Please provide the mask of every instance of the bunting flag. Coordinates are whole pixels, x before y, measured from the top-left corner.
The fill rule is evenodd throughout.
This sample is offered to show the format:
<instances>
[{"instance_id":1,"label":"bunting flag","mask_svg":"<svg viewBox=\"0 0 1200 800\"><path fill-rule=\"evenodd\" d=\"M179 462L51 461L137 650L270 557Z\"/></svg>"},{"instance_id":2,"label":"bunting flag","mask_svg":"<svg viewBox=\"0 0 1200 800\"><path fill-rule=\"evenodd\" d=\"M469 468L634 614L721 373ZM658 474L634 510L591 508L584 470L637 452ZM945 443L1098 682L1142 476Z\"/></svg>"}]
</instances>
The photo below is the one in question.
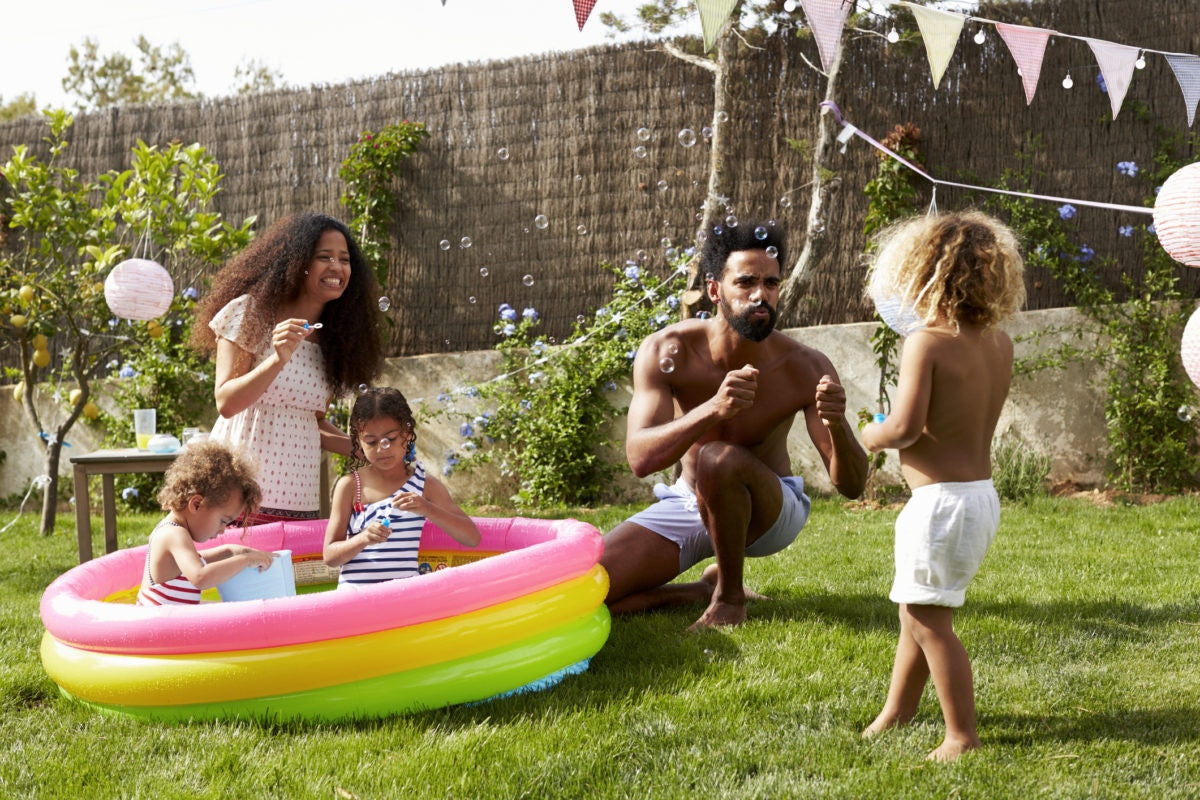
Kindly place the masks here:
<instances>
[{"instance_id":1,"label":"bunting flag","mask_svg":"<svg viewBox=\"0 0 1200 800\"><path fill-rule=\"evenodd\" d=\"M1006 44L1020 71L1028 107L1034 97L1048 40L1052 32L1048 30L1002 23L995 23L997 31Z\"/></svg>"},{"instance_id":2,"label":"bunting flag","mask_svg":"<svg viewBox=\"0 0 1200 800\"><path fill-rule=\"evenodd\" d=\"M737 0L696 0L701 20L704 42L704 52L710 52L715 44L717 36L722 26L728 18L736 4Z\"/></svg>"},{"instance_id":3,"label":"bunting flag","mask_svg":"<svg viewBox=\"0 0 1200 800\"><path fill-rule=\"evenodd\" d=\"M940 81L956 47L958 38L966 19L965 16L909 3L904 3L914 14L924 42L931 69L935 90L940 85Z\"/></svg>"},{"instance_id":4,"label":"bunting flag","mask_svg":"<svg viewBox=\"0 0 1200 800\"><path fill-rule=\"evenodd\" d=\"M841 0L800 0L817 44L823 70L828 74L837 54L846 18L852 4Z\"/></svg>"},{"instance_id":5,"label":"bunting flag","mask_svg":"<svg viewBox=\"0 0 1200 800\"><path fill-rule=\"evenodd\" d=\"M1131 81L1140 49L1107 41L1083 37L1095 55L1109 96L1113 119L1116 119Z\"/></svg>"},{"instance_id":6,"label":"bunting flag","mask_svg":"<svg viewBox=\"0 0 1200 800\"><path fill-rule=\"evenodd\" d=\"M1182 90L1186 107L1189 128L1193 125L1197 105L1200 100L1200 57L1188 54L1166 53L1164 55L1172 69Z\"/></svg>"},{"instance_id":7,"label":"bunting flag","mask_svg":"<svg viewBox=\"0 0 1200 800\"><path fill-rule=\"evenodd\" d=\"M574 11L579 31L582 31L585 24L597 1L598 0L573 0Z\"/></svg>"}]
</instances>

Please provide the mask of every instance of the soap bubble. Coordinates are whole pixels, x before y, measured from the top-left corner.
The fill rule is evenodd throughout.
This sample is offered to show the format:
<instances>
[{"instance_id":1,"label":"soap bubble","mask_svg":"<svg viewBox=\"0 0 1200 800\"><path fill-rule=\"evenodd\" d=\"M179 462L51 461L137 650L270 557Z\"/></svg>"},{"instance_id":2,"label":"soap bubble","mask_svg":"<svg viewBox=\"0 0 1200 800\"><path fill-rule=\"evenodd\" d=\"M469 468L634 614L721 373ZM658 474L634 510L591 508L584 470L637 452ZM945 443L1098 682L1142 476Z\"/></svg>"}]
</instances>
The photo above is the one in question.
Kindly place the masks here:
<instances>
[{"instance_id":1,"label":"soap bubble","mask_svg":"<svg viewBox=\"0 0 1200 800\"><path fill-rule=\"evenodd\" d=\"M644 262L647 258L647 254L645 250L641 249L636 251L635 256L636 260L640 262Z\"/></svg>"},{"instance_id":2,"label":"soap bubble","mask_svg":"<svg viewBox=\"0 0 1200 800\"><path fill-rule=\"evenodd\" d=\"M780 198L779 205L783 208L790 208L792 204L792 201L790 197L785 195Z\"/></svg>"},{"instance_id":3,"label":"soap bubble","mask_svg":"<svg viewBox=\"0 0 1200 800\"><path fill-rule=\"evenodd\" d=\"M678 257L679 254L677 249L670 247L665 250L664 257L669 261L675 261Z\"/></svg>"},{"instance_id":4,"label":"soap bubble","mask_svg":"<svg viewBox=\"0 0 1200 800\"><path fill-rule=\"evenodd\" d=\"M659 362L659 367L662 372L668 374L675 370L675 363L673 359L669 357L662 357Z\"/></svg>"},{"instance_id":5,"label":"soap bubble","mask_svg":"<svg viewBox=\"0 0 1200 800\"><path fill-rule=\"evenodd\" d=\"M468 300L470 304L476 304L477 300L476 296L471 295L473 296L469 296Z\"/></svg>"},{"instance_id":6,"label":"soap bubble","mask_svg":"<svg viewBox=\"0 0 1200 800\"><path fill-rule=\"evenodd\" d=\"M584 324L586 322L586 318L584 315L580 314L581 315L577 315L576 321L580 324Z\"/></svg>"},{"instance_id":7,"label":"soap bubble","mask_svg":"<svg viewBox=\"0 0 1200 800\"><path fill-rule=\"evenodd\" d=\"M724 228L720 225L713 225L713 234L720 237L724 232Z\"/></svg>"},{"instance_id":8,"label":"soap bubble","mask_svg":"<svg viewBox=\"0 0 1200 800\"><path fill-rule=\"evenodd\" d=\"M697 141L696 133L691 128L684 128L679 131L678 136L678 140L681 145L686 148L689 148L695 145Z\"/></svg>"},{"instance_id":9,"label":"soap bubble","mask_svg":"<svg viewBox=\"0 0 1200 800\"><path fill-rule=\"evenodd\" d=\"M765 251L766 255L771 258L778 258L778 249L773 245L766 247Z\"/></svg>"},{"instance_id":10,"label":"soap bubble","mask_svg":"<svg viewBox=\"0 0 1200 800\"><path fill-rule=\"evenodd\" d=\"M490 272L488 267L480 267L479 272L480 276L485 278L489 276Z\"/></svg>"},{"instance_id":11,"label":"soap bubble","mask_svg":"<svg viewBox=\"0 0 1200 800\"><path fill-rule=\"evenodd\" d=\"M1192 408L1186 405L1181 405L1177 410L1177 416L1180 421L1185 422L1191 422L1193 415Z\"/></svg>"},{"instance_id":12,"label":"soap bubble","mask_svg":"<svg viewBox=\"0 0 1200 800\"><path fill-rule=\"evenodd\" d=\"M547 216L543 214L538 214L534 219L534 223L537 228L541 230L547 229L549 225L549 220Z\"/></svg>"},{"instance_id":13,"label":"soap bubble","mask_svg":"<svg viewBox=\"0 0 1200 800\"><path fill-rule=\"evenodd\" d=\"M497 155L500 160L505 161L509 159L510 155L508 148L504 147L500 147L497 151Z\"/></svg>"},{"instance_id":14,"label":"soap bubble","mask_svg":"<svg viewBox=\"0 0 1200 800\"><path fill-rule=\"evenodd\" d=\"M668 237L663 237L660 241L660 243L663 248L667 248L671 246L673 241Z\"/></svg>"},{"instance_id":15,"label":"soap bubble","mask_svg":"<svg viewBox=\"0 0 1200 800\"><path fill-rule=\"evenodd\" d=\"M667 191L669 188L669 183L665 180L659 180L657 184L657 189L661 192Z\"/></svg>"},{"instance_id":16,"label":"soap bubble","mask_svg":"<svg viewBox=\"0 0 1200 800\"><path fill-rule=\"evenodd\" d=\"M679 346L677 342L672 342L667 345L666 349L669 355L675 356L679 353Z\"/></svg>"},{"instance_id":17,"label":"soap bubble","mask_svg":"<svg viewBox=\"0 0 1200 800\"><path fill-rule=\"evenodd\" d=\"M724 110L717 112L714 118L717 123L722 124L729 120L729 116Z\"/></svg>"},{"instance_id":18,"label":"soap bubble","mask_svg":"<svg viewBox=\"0 0 1200 800\"><path fill-rule=\"evenodd\" d=\"M523 284L528 287L534 286L535 278L530 274L526 274L522 279Z\"/></svg>"},{"instance_id":19,"label":"soap bubble","mask_svg":"<svg viewBox=\"0 0 1200 800\"><path fill-rule=\"evenodd\" d=\"M706 241L708 237L708 233L704 230L699 230L696 235L697 242L702 242Z\"/></svg>"},{"instance_id":20,"label":"soap bubble","mask_svg":"<svg viewBox=\"0 0 1200 800\"><path fill-rule=\"evenodd\" d=\"M754 230L754 235L757 240L762 241L766 239L768 235L768 232L765 226L759 225Z\"/></svg>"},{"instance_id":21,"label":"soap bubble","mask_svg":"<svg viewBox=\"0 0 1200 800\"><path fill-rule=\"evenodd\" d=\"M711 313L707 311L699 311L696 315L696 319L706 320L711 318Z\"/></svg>"},{"instance_id":22,"label":"soap bubble","mask_svg":"<svg viewBox=\"0 0 1200 800\"><path fill-rule=\"evenodd\" d=\"M712 127L707 126L703 126L701 130L701 134L705 140L711 140L713 135Z\"/></svg>"},{"instance_id":23,"label":"soap bubble","mask_svg":"<svg viewBox=\"0 0 1200 800\"><path fill-rule=\"evenodd\" d=\"M579 224L576 229L579 235L584 236L588 234L588 230L586 226L582 224Z\"/></svg>"},{"instance_id":24,"label":"soap bubble","mask_svg":"<svg viewBox=\"0 0 1200 800\"><path fill-rule=\"evenodd\" d=\"M735 228L738 224L738 220L733 214L729 214L725 219L726 226L730 228Z\"/></svg>"},{"instance_id":25,"label":"soap bubble","mask_svg":"<svg viewBox=\"0 0 1200 800\"><path fill-rule=\"evenodd\" d=\"M576 174L574 177L575 182L580 183L582 183L584 177L580 174Z\"/></svg>"},{"instance_id":26,"label":"soap bubble","mask_svg":"<svg viewBox=\"0 0 1200 800\"><path fill-rule=\"evenodd\" d=\"M378 299L378 306L380 311L385 313L389 311L391 307L391 300L387 296L383 296Z\"/></svg>"},{"instance_id":27,"label":"soap bubble","mask_svg":"<svg viewBox=\"0 0 1200 800\"><path fill-rule=\"evenodd\" d=\"M450 243L448 239L444 239L439 242L439 248L444 251L448 251L450 247Z\"/></svg>"},{"instance_id":28,"label":"soap bubble","mask_svg":"<svg viewBox=\"0 0 1200 800\"><path fill-rule=\"evenodd\" d=\"M633 151L635 156L640 159L647 157L647 149L643 146L638 145Z\"/></svg>"},{"instance_id":29,"label":"soap bubble","mask_svg":"<svg viewBox=\"0 0 1200 800\"><path fill-rule=\"evenodd\" d=\"M637 138L642 141L649 141L651 137L651 132L648 128L644 127L639 127L636 132Z\"/></svg>"},{"instance_id":30,"label":"soap bubble","mask_svg":"<svg viewBox=\"0 0 1200 800\"><path fill-rule=\"evenodd\" d=\"M460 248L465 249L469 248L473 245L472 239L468 236L463 236L460 241Z\"/></svg>"},{"instance_id":31,"label":"soap bubble","mask_svg":"<svg viewBox=\"0 0 1200 800\"><path fill-rule=\"evenodd\" d=\"M367 384L362 383L357 386L359 394L365 394L369 388Z\"/></svg>"}]
</instances>

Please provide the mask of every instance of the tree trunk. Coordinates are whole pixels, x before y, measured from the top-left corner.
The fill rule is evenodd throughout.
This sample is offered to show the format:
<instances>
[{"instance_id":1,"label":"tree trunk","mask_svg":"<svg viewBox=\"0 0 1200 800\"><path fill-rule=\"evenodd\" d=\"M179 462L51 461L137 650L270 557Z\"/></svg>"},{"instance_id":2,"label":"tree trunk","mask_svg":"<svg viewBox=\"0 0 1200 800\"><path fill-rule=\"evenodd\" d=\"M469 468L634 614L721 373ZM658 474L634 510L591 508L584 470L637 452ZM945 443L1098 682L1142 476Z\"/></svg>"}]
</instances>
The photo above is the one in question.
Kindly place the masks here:
<instances>
[{"instance_id":1,"label":"tree trunk","mask_svg":"<svg viewBox=\"0 0 1200 800\"><path fill-rule=\"evenodd\" d=\"M808 214L803 248L790 274L786 278L781 291L779 314L780 325L796 326L819 324L819 320L808 318L808 311L804 302L819 270L833 268L828 259L832 241L827 229L827 199L840 188L841 180L831 167L835 149L837 132L835 122L830 114L822 113L819 119L817 142L813 150L812 194ZM839 47L827 76L826 100L833 101L843 50Z\"/></svg>"},{"instance_id":2,"label":"tree trunk","mask_svg":"<svg viewBox=\"0 0 1200 800\"><path fill-rule=\"evenodd\" d=\"M61 439L50 444L46 450L45 462L46 474L50 478L44 490L40 532L42 536L49 536L54 533L58 499L58 473L62 450Z\"/></svg>"}]
</instances>

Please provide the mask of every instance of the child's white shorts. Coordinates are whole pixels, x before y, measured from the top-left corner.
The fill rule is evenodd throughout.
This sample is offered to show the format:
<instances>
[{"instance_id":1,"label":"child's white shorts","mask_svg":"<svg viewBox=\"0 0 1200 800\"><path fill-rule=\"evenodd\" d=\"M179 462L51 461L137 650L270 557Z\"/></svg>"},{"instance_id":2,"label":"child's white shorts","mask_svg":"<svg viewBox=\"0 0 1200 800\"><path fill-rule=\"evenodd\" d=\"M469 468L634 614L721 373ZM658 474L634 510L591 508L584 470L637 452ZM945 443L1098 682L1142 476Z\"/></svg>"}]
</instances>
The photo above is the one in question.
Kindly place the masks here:
<instances>
[{"instance_id":1,"label":"child's white shorts","mask_svg":"<svg viewBox=\"0 0 1200 800\"><path fill-rule=\"evenodd\" d=\"M897 519L895 525L895 578L889 597L897 603L960 607L964 603L966 587L977 571L993 539L999 523L999 500L991 479L977 481L938 483L917 488Z\"/></svg>"}]
</instances>

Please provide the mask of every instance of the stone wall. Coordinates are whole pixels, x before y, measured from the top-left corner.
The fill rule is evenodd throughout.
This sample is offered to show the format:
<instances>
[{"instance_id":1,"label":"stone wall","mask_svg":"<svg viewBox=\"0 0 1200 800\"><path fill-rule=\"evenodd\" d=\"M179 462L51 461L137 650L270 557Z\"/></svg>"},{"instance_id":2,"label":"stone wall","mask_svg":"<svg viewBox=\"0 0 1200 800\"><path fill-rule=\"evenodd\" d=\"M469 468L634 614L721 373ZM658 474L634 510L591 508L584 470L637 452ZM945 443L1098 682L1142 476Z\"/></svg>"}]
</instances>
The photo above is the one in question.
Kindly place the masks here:
<instances>
[{"instance_id":1,"label":"stone wall","mask_svg":"<svg viewBox=\"0 0 1200 800\"><path fill-rule=\"evenodd\" d=\"M997 430L997 437L1016 437L1031 448L1052 456L1051 480L1072 480L1084 486L1102 482L1105 429L1102 392L1097 388L1098 369L1086 364L1016 379ZM422 421L419 428L419 453L431 470L440 471L446 453L462 446L459 428L464 415L444 414L431 419L429 413L439 407L438 394L485 381L497 375L500 357L491 350L390 359L381 382L402 388ZM878 373L869 344L874 324L860 323L787 330L788 335L828 354L848 391L852 414L861 408L874 407ZM43 468L41 450L10 390L0 393L0 447L7 455L0 467L0 497L24 493ZM793 468L816 491L832 490L817 453L800 424L791 433ZM1071 308L1024 312L1005 327L1013 336L1077 324L1079 317ZM470 474L456 473L446 480L451 492L461 500L488 496L495 476L483 471ZM66 437L72 446L64 449L62 475L70 475L69 456L90 451L99 445L99 436L79 422ZM649 493L630 475L623 485L628 497L646 497ZM897 458L893 454L886 460L885 475L900 483ZM39 393L39 406L52 415L56 409L52 401ZM614 402L626 405L630 386L620 386ZM1062 337L1043 338L1042 347L1053 348ZM1018 343L1017 358L1030 354L1030 346ZM70 495L69 482L64 488L64 498Z\"/></svg>"}]
</instances>

